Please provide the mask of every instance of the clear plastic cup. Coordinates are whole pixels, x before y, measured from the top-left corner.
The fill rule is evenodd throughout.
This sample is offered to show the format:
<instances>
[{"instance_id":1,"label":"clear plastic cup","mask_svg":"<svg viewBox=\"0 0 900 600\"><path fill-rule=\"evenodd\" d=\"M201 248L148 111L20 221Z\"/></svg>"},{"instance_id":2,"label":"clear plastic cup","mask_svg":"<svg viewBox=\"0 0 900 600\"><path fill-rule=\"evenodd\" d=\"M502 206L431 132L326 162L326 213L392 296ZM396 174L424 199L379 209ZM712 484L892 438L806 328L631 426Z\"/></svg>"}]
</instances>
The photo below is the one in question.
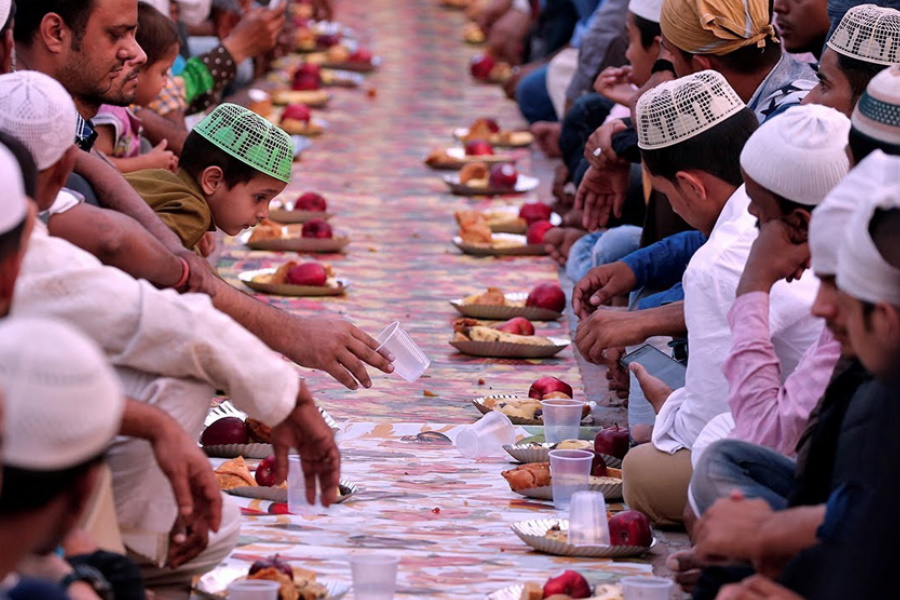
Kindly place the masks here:
<instances>
[{"instance_id":1,"label":"clear plastic cup","mask_svg":"<svg viewBox=\"0 0 900 600\"><path fill-rule=\"evenodd\" d=\"M379 343L378 351L387 354L390 358L395 370L394 372L407 381L412 382L418 379L430 365L430 361L412 339L401 326L399 322L395 321L386 327L376 338Z\"/></svg>"},{"instance_id":2,"label":"clear plastic cup","mask_svg":"<svg viewBox=\"0 0 900 600\"><path fill-rule=\"evenodd\" d=\"M392 600L395 592L397 571L399 560L398 556L371 555L355 556L350 558L354 596L355 600Z\"/></svg>"},{"instance_id":3,"label":"clear plastic cup","mask_svg":"<svg viewBox=\"0 0 900 600\"><path fill-rule=\"evenodd\" d=\"M573 494L570 501L569 514L568 541L572 545L595 546L610 546L610 536L606 510L605 498L602 492L590 491L578 491Z\"/></svg>"},{"instance_id":4,"label":"clear plastic cup","mask_svg":"<svg viewBox=\"0 0 900 600\"><path fill-rule=\"evenodd\" d=\"M503 445L515 443L515 427L507 416L499 412L493 411L486 414L477 422L461 430L457 435L455 444L461 455L467 458L482 458L492 456L500 456L504 455Z\"/></svg>"},{"instance_id":5,"label":"clear plastic cup","mask_svg":"<svg viewBox=\"0 0 900 600\"><path fill-rule=\"evenodd\" d=\"M235 581L228 585L227 590L227 600L277 600L280 587L280 583L275 581L265 580L249 580L244 579Z\"/></svg>"},{"instance_id":6,"label":"clear plastic cup","mask_svg":"<svg viewBox=\"0 0 900 600\"><path fill-rule=\"evenodd\" d=\"M553 444L569 439L577 439L583 412L584 403L576 400L560 399L541 400L543 422L546 442Z\"/></svg>"},{"instance_id":7,"label":"clear plastic cup","mask_svg":"<svg viewBox=\"0 0 900 600\"><path fill-rule=\"evenodd\" d=\"M287 480L288 488L288 511L292 514L303 515L325 510L322 506L320 501L321 493L318 480L316 482L316 500L315 504L309 504L306 497L305 477L302 469L300 456L292 455L288 457L288 463L289 467Z\"/></svg>"},{"instance_id":8,"label":"clear plastic cup","mask_svg":"<svg viewBox=\"0 0 900 600\"><path fill-rule=\"evenodd\" d=\"M589 483L589 476L592 462L594 458L594 453L586 450L553 450L549 452L551 477L554 506L557 510L568 510L572 495L576 492L586 490Z\"/></svg>"},{"instance_id":9,"label":"clear plastic cup","mask_svg":"<svg viewBox=\"0 0 900 600\"><path fill-rule=\"evenodd\" d=\"M674 582L667 578L651 576L631 576L622 578L620 582L622 586L624 600L671 600L674 589Z\"/></svg>"}]
</instances>

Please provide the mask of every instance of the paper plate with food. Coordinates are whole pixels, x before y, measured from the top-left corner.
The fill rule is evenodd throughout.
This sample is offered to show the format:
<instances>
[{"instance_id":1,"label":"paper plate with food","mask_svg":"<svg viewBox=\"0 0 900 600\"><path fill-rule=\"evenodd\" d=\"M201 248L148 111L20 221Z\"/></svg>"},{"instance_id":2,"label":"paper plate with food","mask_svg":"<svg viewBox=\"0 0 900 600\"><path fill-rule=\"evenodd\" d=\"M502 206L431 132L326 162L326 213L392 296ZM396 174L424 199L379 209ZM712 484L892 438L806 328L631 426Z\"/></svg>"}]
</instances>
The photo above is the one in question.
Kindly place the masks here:
<instances>
[{"instance_id":1,"label":"paper plate with food","mask_svg":"<svg viewBox=\"0 0 900 600\"><path fill-rule=\"evenodd\" d=\"M221 490L231 495L277 502L288 502L287 481L275 485L275 455L268 455L253 468L240 456L226 461L217 467L214 472L218 483ZM358 486L345 480L340 480L336 503L342 503L359 491Z\"/></svg>"},{"instance_id":2,"label":"paper plate with food","mask_svg":"<svg viewBox=\"0 0 900 600\"><path fill-rule=\"evenodd\" d=\"M571 386L558 378L550 376L543 376L531 384L527 396L515 394L494 394L474 399L473 404L483 415L493 411L500 412L508 417L513 424L522 425L543 425L541 400L561 399L572 400L574 391ZM590 401L584 403L582 411L582 419L586 418L596 406L596 402Z\"/></svg>"},{"instance_id":3,"label":"paper plate with food","mask_svg":"<svg viewBox=\"0 0 900 600\"><path fill-rule=\"evenodd\" d=\"M536 581L528 581L521 584L513 585L494 592L487 596L487 600L540 600L552 598L560 600L572 599L599 600L624 600L621 584L599 584L593 587L588 582L580 573L570 570L565 570L560 574L550 578L544 582Z\"/></svg>"},{"instance_id":4,"label":"paper plate with food","mask_svg":"<svg viewBox=\"0 0 900 600\"><path fill-rule=\"evenodd\" d=\"M479 118L467 128L459 128L454 131L454 136L462 142L466 142L478 140L485 140L494 146L501 147L526 147L532 144L534 140L533 135L528 131L502 130L497 121L490 118Z\"/></svg>"},{"instance_id":5,"label":"paper plate with food","mask_svg":"<svg viewBox=\"0 0 900 600\"><path fill-rule=\"evenodd\" d=\"M549 462L523 464L500 473L506 479L512 491L525 497L542 500L553 500L553 493ZM587 490L602 492L607 500L622 498L622 470L606 466L602 456L595 454Z\"/></svg>"},{"instance_id":6,"label":"paper plate with food","mask_svg":"<svg viewBox=\"0 0 900 600\"><path fill-rule=\"evenodd\" d=\"M373 55L370 50L358 47L353 49L343 44L336 44L324 51L310 54L306 57L306 61L324 68L339 69L360 73L366 73L373 72L381 63L381 58Z\"/></svg>"},{"instance_id":7,"label":"paper plate with food","mask_svg":"<svg viewBox=\"0 0 900 600\"><path fill-rule=\"evenodd\" d=\"M320 194L309 191L301 194L296 200L288 201L277 199L270 204L269 219L278 223L293 224L301 224L313 219L330 220L333 215L328 212L328 201Z\"/></svg>"},{"instance_id":8,"label":"paper plate with food","mask_svg":"<svg viewBox=\"0 0 900 600\"><path fill-rule=\"evenodd\" d=\"M193 591L202 597L212 600L226 600L228 586L238 580L271 580L281 583L281 589L278 596L279 600L340 600L349 591L350 586L343 583L320 580L315 572L293 566L285 559L277 555L254 562L250 567L233 565L220 566L196 579L193 584Z\"/></svg>"},{"instance_id":9,"label":"paper plate with food","mask_svg":"<svg viewBox=\"0 0 900 600\"><path fill-rule=\"evenodd\" d=\"M607 513L610 537L610 545L576 545L569 542L568 529L569 523L568 519L540 519L520 522L510 525L514 533L527 544L538 551L556 555L595 558L616 558L640 556L649 551L655 543L648 518L639 511L628 510L615 514Z\"/></svg>"},{"instance_id":10,"label":"paper plate with food","mask_svg":"<svg viewBox=\"0 0 900 600\"><path fill-rule=\"evenodd\" d=\"M491 326L473 319L463 318L454 320L454 333L450 343L455 348L462 353L475 356L503 358L544 358L551 357L560 352L570 344L570 340L559 337L548 337L535 335L533 325L524 318L517 317L505 323Z\"/></svg>"},{"instance_id":11,"label":"paper plate with food","mask_svg":"<svg viewBox=\"0 0 900 600\"><path fill-rule=\"evenodd\" d=\"M282 110L274 109L268 119L289 134L294 135L300 135L308 137L315 137L324 133L328 126L327 122L323 119L313 116L308 106L301 103L293 103L286 105Z\"/></svg>"},{"instance_id":12,"label":"paper plate with food","mask_svg":"<svg viewBox=\"0 0 900 600\"><path fill-rule=\"evenodd\" d=\"M333 230L329 223L323 219L311 219L300 225L282 225L265 219L251 231L243 233L240 237L240 241L252 249L257 250L332 253L341 252L350 242L349 236Z\"/></svg>"},{"instance_id":13,"label":"paper plate with food","mask_svg":"<svg viewBox=\"0 0 900 600\"><path fill-rule=\"evenodd\" d=\"M477 23L469 22L463 28L461 32L461 38L465 43L475 45L480 45L486 42L486 36L483 30Z\"/></svg>"},{"instance_id":14,"label":"paper plate with food","mask_svg":"<svg viewBox=\"0 0 900 600\"><path fill-rule=\"evenodd\" d=\"M453 194L464 196L520 194L528 192L538 188L539 180L534 177L519 174L514 165L507 163L502 163L491 166L481 159L463 166L458 174L448 175L443 176L443 180Z\"/></svg>"},{"instance_id":15,"label":"paper plate with food","mask_svg":"<svg viewBox=\"0 0 900 600\"><path fill-rule=\"evenodd\" d=\"M299 263L295 261L289 261L280 267L246 271L239 274L239 279L250 288L258 292L268 294L299 297L306 296L332 296L343 295L349 285L349 280L336 278L330 265L315 262Z\"/></svg>"},{"instance_id":16,"label":"paper plate with food","mask_svg":"<svg viewBox=\"0 0 900 600\"><path fill-rule=\"evenodd\" d=\"M554 227L562 225L562 219L559 214L551 212L547 205L537 202L523 204L521 207L507 206L487 209L482 211L457 211L461 213L474 212L479 212L484 216L486 223L493 233L505 233L526 235L531 225L538 222L548 222ZM547 207L546 212L542 209L533 207ZM540 218L536 216L539 210L541 214Z\"/></svg>"},{"instance_id":17,"label":"paper plate with food","mask_svg":"<svg viewBox=\"0 0 900 600\"><path fill-rule=\"evenodd\" d=\"M330 92L316 88L317 89L298 90L286 89L275 91L271 93L271 100L273 104L278 105L302 104L311 108L325 108L333 96Z\"/></svg>"},{"instance_id":18,"label":"paper plate with food","mask_svg":"<svg viewBox=\"0 0 900 600\"><path fill-rule=\"evenodd\" d=\"M490 164L514 163L517 158L509 154L495 154L491 145L481 140L477 140L473 142L467 142L464 147L439 148L432 151L426 158L424 162L427 166L437 170L459 170L468 164L479 162Z\"/></svg>"},{"instance_id":19,"label":"paper plate with food","mask_svg":"<svg viewBox=\"0 0 900 600\"><path fill-rule=\"evenodd\" d=\"M548 321L559 320L566 305L566 295L556 283L540 283L528 293L505 293L498 288L490 287L483 293L471 295L451 301L451 305L464 316L477 319L506 320L516 317L522 317L531 321Z\"/></svg>"},{"instance_id":20,"label":"paper plate with food","mask_svg":"<svg viewBox=\"0 0 900 600\"><path fill-rule=\"evenodd\" d=\"M482 54L472 57L470 64L470 73L475 80L486 83L497 84L503 84L513 75L512 67L509 63L495 59L492 55L486 52Z\"/></svg>"}]
</instances>

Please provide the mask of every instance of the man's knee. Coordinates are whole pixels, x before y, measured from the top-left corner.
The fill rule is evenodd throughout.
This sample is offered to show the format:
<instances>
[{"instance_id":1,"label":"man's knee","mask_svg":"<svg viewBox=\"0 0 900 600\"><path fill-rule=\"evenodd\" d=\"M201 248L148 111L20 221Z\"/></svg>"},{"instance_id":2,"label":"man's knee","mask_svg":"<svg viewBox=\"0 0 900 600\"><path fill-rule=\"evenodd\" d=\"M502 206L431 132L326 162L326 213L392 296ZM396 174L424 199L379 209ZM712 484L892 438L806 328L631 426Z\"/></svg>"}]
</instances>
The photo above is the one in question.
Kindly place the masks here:
<instances>
[{"instance_id":1,"label":"man's knee","mask_svg":"<svg viewBox=\"0 0 900 600\"><path fill-rule=\"evenodd\" d=\"M681 524L687 499L687 491L691 474L690 451L685 449L680 450L673 455L659 451L651 444L644 444L634 448L627 454L622 466L624 480L623 493L625 501L631 508L645 513L654 525L668 526Z\"/></svg>"}]
</instances>

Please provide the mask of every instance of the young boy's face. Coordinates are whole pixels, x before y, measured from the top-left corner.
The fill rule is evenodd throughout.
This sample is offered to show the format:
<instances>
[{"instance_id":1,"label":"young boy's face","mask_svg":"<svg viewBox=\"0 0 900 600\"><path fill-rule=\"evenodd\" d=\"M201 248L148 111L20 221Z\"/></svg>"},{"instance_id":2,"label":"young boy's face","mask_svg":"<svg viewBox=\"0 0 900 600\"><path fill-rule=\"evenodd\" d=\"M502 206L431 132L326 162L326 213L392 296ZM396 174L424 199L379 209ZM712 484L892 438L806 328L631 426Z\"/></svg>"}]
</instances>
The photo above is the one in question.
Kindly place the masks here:
<instances>
[{"instance_id":1,"label":"young boy's face","mask_svg":"<svg viewBox=\"0 0 900 600\"><path fill-rule=\"evenodd\" d=\"M647 49L643 45L640 32L633 13L628 12L626 23L626 28L628 39L628 47L626 51L626 57L632 67L631 82L639 87L645 84L650 77L653 64L659 57L659 41L654 41Z\"/></svg>"},{"instance_id":2,"label":"young boy's face","mask_svg":"<svg viewBox=\"0 0 900 600\"><path fill-rule=\"evenodd\" d=\"M208 201L217 227L229 235L235 235L245 228L253 227L260 221L268 217L270 201L286 187L285 183L262 173L259 173L246 183L240 183L230 188L222 182L208 199Z\"/></svg>"},{"instance_id":3,"label":"young boy's face","mask_svg":"<svg viewBox=\"0 0 900 600\"><path fill-rule=\"evenodd\" d=\"M842 291L838 291L838 302L840 309L846 316L847 331L851 346L863 366L877 377L889 378L896 364L900 340L895 339L896 329L890 325L896 322L897 310L887 303L878 303L871 312L865 310L861 301Z\"/></svg>"}]
</instances>

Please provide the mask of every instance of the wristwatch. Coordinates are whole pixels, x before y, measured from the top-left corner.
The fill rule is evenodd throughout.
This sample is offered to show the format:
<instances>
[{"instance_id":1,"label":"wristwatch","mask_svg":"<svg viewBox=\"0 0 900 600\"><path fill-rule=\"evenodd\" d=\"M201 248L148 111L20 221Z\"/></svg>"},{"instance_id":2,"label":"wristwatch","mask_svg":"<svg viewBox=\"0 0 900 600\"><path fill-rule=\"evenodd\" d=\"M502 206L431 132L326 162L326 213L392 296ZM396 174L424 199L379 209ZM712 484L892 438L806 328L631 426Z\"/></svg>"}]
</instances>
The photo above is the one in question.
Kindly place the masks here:
<instances>
[{"instance_id":1,"label":"wristwatch","mask_svg":"<svg viewBox=\"0 0 900 600\"><path fill-rule=\"evenodd\" d=\"M69 586L76 582L83 582L89 585L101 600L114 600L112 587L110 583L100 571L94 567L86 564L79 564L74 566L72 571L61 580L60 584L63 589L68 589Z\"/></svg>"}]
</instances>

